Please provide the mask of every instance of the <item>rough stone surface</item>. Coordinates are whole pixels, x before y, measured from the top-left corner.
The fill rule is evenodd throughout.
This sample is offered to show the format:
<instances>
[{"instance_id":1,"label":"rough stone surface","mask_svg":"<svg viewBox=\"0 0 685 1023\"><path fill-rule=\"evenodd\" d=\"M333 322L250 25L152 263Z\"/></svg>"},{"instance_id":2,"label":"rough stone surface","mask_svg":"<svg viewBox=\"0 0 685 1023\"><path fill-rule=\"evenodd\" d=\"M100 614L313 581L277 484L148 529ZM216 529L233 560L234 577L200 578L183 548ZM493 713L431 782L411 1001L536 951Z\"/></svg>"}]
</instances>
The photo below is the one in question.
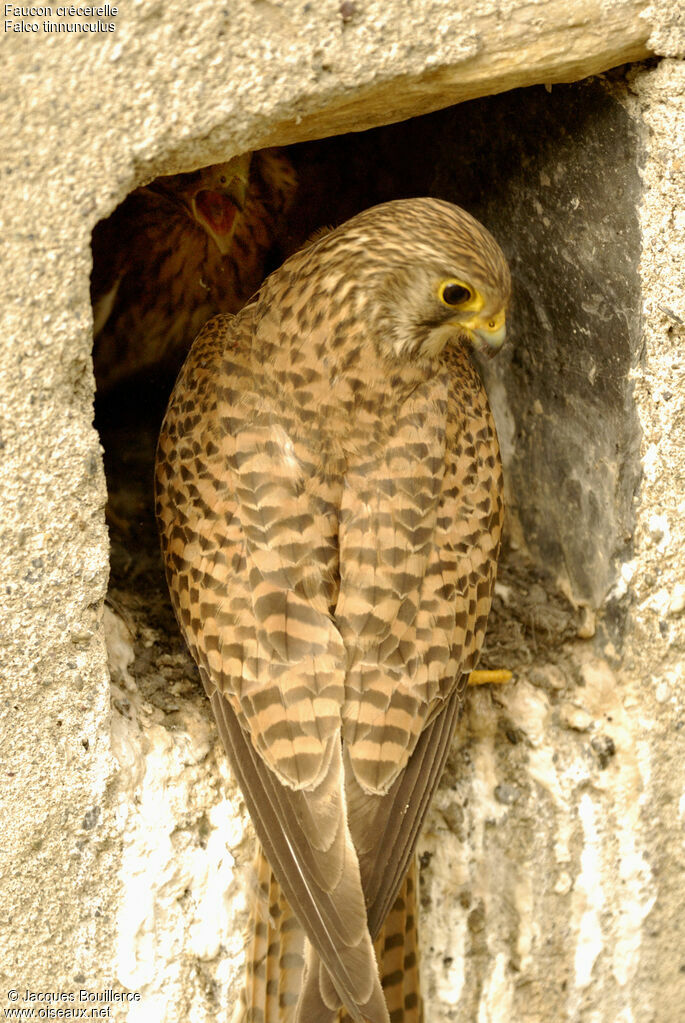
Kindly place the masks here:
<instances>
[{"instance_id":1,"label":"rough stone surface","mask_svg":"<svg viewBox=\"0 0 685 1023\"><path fill-rule=\"evenodd\" d=\"M119 9L113 35L2 35L3 358L0 364L0 550L3 830L0 846L0 1000L12 987L37 991L136 990L142 998L113 1010L114 1019L206 1021L227 1012L234 998L249 885L249 842L244 813L191 669L158 594L151 537L146 483L117 489L131 535L113 545L114 584L107 624L113 685L111 706L102 618L107 579L104 473L92 416L91 323L88 290L90 230L131 188L157 173L188 169L269 142L288 143L392 121L516 86L569 81L651 53L683 55L683 3L518 2L448 5L435 0L407 7L375 0L351 5L240 0L228 7L145 1ZM683 292L685 76L678 60L666 59L572 88L520 92L433 117L451 140L431 169L435 193L458 199L457 133L470 139L475 169L498 157L480 195L463 193L509 247L519 281L518 334L507 371L492 380L516 509L487 656L518 668L513 687L473 694L421 847L425 983L431 1020L678 1023L685 1000L683 915L684 609ZM413 190L394 176L367 198ZM145 446L120 437L119 455ZM417 165L409 133L407 167ZM569 469L554 489L562 457Z\"/></svg>"},{"instance_id":2,"label":"rough stone surface","mask_svg":"<svg viewBox=\"0 0 685 1023\"><path fill-rule=\"evenodd\" d=\"M508 94L479 109L478 125L489 118L495 142L486 167L472 166L478 175L478 191L472 202L494 226L506 219L516 295L512 315L519 340L492 368L491 385L495 406L502 387L515 432L505 437L511 512L517 516L526 545L547 568L565 582L571 595L595 608L603 603L632 537L633 500L639 479L638 426L629 377L641 339L639 262L640 238L638 215L642 146L639 128L601 82L595 80L572 89L528 90L524 104L519 93ZM518 128L513 139L505 128L515 120Z\"/></svg>"}]
</instances>

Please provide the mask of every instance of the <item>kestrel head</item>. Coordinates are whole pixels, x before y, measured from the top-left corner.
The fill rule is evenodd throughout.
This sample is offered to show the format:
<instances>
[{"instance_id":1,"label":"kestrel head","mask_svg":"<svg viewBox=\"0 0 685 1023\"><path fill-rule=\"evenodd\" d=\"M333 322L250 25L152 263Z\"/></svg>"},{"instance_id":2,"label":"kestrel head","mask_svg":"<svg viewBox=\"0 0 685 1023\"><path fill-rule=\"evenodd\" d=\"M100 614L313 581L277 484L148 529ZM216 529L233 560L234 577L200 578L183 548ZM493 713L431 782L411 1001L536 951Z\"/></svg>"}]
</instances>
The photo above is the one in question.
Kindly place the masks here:
<instances>
[{"instance_id":1,"label":"kestrel head","mask_svg":"<svg viewBox=\"0 0 685 1023\"><path fill-rule=\"evenodd\" d=\"M362 212L314 244L309 250L327 254L330 268L351 271L361 288L356 302L364 304L364 296L371 297L363 313L367 325L371 326L378 343L388 347L395 356L436 356L450 339L466 336L476 348L492 356L503 344L506 332L505 319L512 285L506 258L489 232L471 215L451 203L427 197L388 202Z\"/></svg>"},{"instance_id":2,"label":"kestrel head","mask_svg":"<svg viewBox=\"0 0 685 1023\"><path fill-rule=\"evenodd\" d=\"M212 165L190 173L160 177L148 187L181 204L189 215L204 229L223 255L229 250L239 216L244 208L248 193L252 153L245 153L225 163Z\"/></svg>"}]
</instances>

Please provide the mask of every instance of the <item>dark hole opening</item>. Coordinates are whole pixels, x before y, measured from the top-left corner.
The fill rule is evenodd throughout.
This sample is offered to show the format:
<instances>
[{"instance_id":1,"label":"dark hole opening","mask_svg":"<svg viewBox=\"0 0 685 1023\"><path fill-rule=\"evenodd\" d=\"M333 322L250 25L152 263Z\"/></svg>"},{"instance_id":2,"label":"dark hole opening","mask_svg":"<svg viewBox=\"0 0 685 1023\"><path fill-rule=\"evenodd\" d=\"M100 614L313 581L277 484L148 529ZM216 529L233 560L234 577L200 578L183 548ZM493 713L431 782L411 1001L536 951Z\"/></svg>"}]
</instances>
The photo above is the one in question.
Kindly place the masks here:
<instances>
[{"instance_id":1,"label":"dark hole opening","mask_svg":"<svg viewBox=\"0 0 685 1023\"><path fill-rule=\"evenodd\" d=\"M640 295L638 278L639 230L636 209L639 187L639 140L607 77L549 90L537 87L478 100L398 124L288 147L284 151L298 181L292 204L261 253L266 274L317 229L338 224L365 207L394 198L429 194L461 204L492 230L510 260L514 284L509 342L494 364L482 368L500 434L506 470L508 525L498 587L481 666L513 669L542 661L562 662L565 642L593 631L579 604L598 612L598 639L620 650L624 613L619 597L610 596L618 563L630 553L633 496L638 483L638 425L630 398L629 370L638 356ZM103 440L109 495L108 517L112 544L110 601L135 635L135 674L164 702L165 681L195 678L175 624L161 570L152 499L152 469L156 436L173 379L172 366L160 363L98 396L96 421ZM117 262L136 241L127 234L117 251L110 228L115 215L96 229L102 236L95 260L94 281L107 259ZM221 218L212 198L204 201ZM144 295L145 281L131 295Z\"/></svg>"}]
</instances>

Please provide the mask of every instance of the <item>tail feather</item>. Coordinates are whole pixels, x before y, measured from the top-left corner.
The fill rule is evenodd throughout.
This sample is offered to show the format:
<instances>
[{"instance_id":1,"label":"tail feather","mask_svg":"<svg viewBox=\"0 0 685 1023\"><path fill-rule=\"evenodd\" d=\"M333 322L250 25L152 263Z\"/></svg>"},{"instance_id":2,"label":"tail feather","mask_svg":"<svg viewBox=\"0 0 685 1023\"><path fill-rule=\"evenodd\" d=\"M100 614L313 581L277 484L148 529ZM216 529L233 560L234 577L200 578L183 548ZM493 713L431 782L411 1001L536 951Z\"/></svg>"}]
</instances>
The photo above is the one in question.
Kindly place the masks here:
<instances>
[{"instance_id":1,"label":"tail feather","mask_svg":"<svg viewBox=\"0 0 685 1023\"><path fill-rule=\"evenodd\" d=\"M412 858L409 869L374 944L384 993L388 1007L391 1023L423 1023L423 1007L420 990L418 931L417 875L415 859ZM351 1023L343 1009L338 1023Z\"/></svg>"},{"instance_id":2,"label":"tail feather","mask_svg":"<svg viewBox=\"0 0 685 1023\"><path fill-rule=\"evenodd\" d=\"M251 915L246 958L245 978L238 1009L232 1023L293 1023L304 970L304 932L289 906L262 850L259 845L255 862L257 896Z\"/></svg>"},{"instance_id":3,"label":"tail feather","mask_svg":"<svg viewBox=\"0 0 685 1023\"><path fill-rule=\"evenodd\" d=\"M303 930L287 902L260 846L256 860L256 880L258 896L252 913L246 958L245 981L234 1023L295 1023L297 1003L305 983L305 938ZM375 948L383 990L388 1007L391 1023L423 1023L423 1012L420 994L417 920L416 869L413 861L375 943ZM336 1018L338 1023L351 1023L351 1017L341 1009ZM321 1004L327 1023L330 1017Z\"/></svg>"}]
</instances>

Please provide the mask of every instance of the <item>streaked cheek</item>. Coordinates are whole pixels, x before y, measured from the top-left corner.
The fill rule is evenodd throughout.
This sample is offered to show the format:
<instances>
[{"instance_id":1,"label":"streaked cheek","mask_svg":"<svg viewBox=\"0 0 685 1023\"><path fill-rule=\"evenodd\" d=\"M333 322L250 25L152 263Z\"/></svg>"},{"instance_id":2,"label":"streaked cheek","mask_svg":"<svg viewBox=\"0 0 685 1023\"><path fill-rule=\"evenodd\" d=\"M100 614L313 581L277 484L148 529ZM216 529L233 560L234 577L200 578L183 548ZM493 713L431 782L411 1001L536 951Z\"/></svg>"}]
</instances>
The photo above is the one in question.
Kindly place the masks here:
<instances>
[{"instance_id":1,"label":"streaked cheek","mask_svg":"<svg viewBox=\"0 0 685 1023\"><path fill-rule=\"evenodd\" d=\"M450 341L454 341L463 337L463 332L453 324L447 323L431 329L425 341L422 346L422 351L427 355L433 357L437 356Z\"/></svg>"}]
</instances>

